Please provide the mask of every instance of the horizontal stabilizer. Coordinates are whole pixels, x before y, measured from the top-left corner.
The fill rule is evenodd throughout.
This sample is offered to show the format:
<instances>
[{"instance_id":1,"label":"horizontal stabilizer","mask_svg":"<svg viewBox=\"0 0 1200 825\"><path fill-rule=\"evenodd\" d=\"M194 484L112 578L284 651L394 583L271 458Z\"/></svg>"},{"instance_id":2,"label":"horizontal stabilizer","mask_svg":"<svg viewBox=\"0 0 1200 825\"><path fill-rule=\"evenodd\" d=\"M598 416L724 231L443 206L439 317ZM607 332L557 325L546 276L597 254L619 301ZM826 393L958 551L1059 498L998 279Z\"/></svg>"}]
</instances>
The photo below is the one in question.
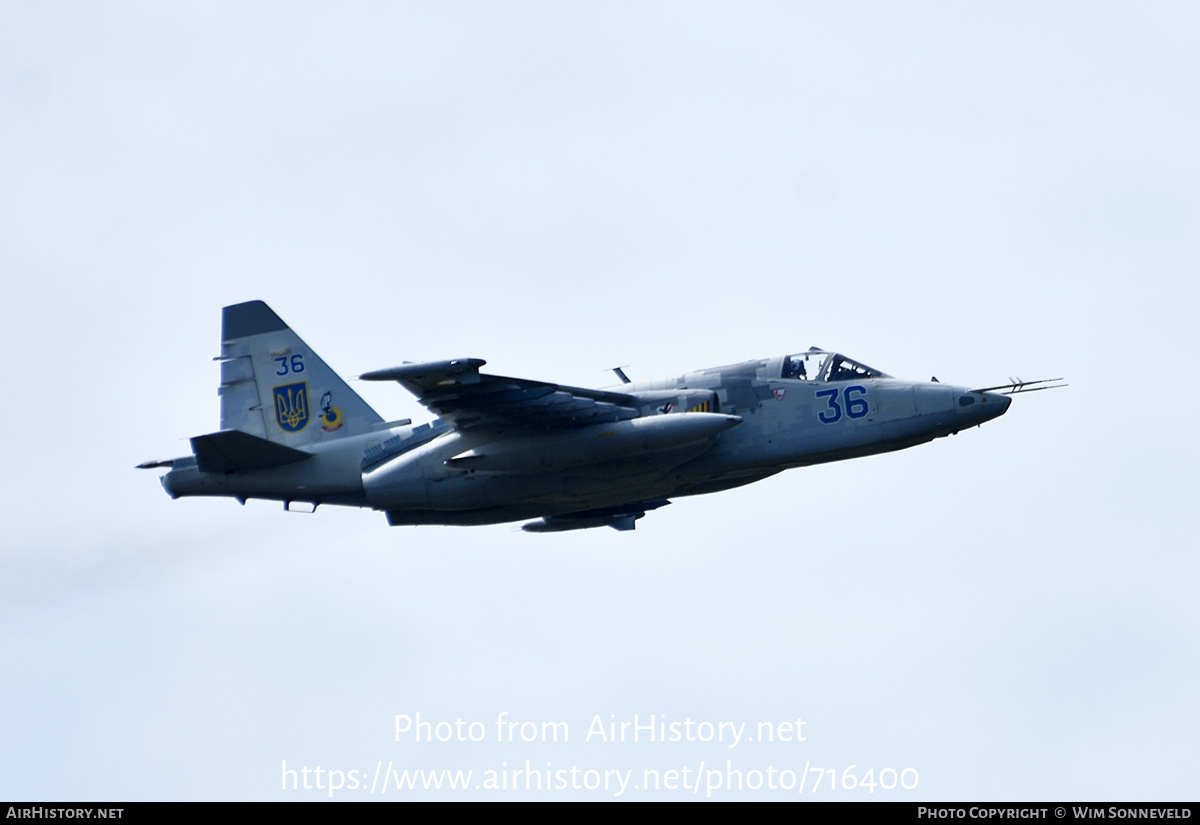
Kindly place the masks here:
<instances>
[{"instance_id":1,"label":"horizontal stabilizer","mask_svg":"<svg viewBox=\"0 0 1200 825\"><path fill-rule=\"evenodd\" d=\"M311 457L310 453L287 446L237 430L225 430L195 437L190 440L200 470L207 472L227 472L237 470L252 470L269 468L298 462Z\"/></svg>"}]
</instances>

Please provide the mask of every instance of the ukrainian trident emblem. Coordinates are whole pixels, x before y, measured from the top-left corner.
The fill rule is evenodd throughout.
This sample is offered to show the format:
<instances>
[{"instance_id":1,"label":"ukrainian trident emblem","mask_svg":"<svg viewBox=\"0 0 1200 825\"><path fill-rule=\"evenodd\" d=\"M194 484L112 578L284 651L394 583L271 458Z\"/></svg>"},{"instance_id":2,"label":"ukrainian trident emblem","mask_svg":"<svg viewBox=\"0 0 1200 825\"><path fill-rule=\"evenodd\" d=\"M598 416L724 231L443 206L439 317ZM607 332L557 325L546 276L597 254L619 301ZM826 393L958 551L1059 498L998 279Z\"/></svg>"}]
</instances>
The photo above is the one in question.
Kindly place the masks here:
<instances>
[{"instance_id":1,"label":"ukrainian trident emblem","mask_svg":"<svg viewBox=\"0 0 1200 825\"><path fill-rule=\"evenodd\" d=\"M292 384L275 387L273 391L277 424L286 432L297 432L301 430L307 425L309 418L309 412L306 381Z\"/></svg>"}]
</instances>

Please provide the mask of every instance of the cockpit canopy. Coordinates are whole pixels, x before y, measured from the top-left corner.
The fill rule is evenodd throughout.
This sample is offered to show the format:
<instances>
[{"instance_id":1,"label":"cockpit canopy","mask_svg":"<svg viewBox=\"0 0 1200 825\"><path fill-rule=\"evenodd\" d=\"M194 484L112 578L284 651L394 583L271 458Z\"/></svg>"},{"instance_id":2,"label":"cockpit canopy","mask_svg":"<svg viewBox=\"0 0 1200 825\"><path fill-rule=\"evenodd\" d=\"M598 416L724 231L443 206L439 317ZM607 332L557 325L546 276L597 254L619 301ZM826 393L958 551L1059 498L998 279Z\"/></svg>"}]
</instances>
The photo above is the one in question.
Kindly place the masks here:
<instances>
[{"instance_id":1,"label":"cockpit canopy","mask_svg":"<svg viewBox=\"0 0 1200 825\"><path fill-rule=\"evenodd\" d=\"M839 354L812 349L804 353L788 356L783 359L782 379L813 381L818 382L831 382L871 378L886 378L891 376Z\"/></svg>"}]
</instances>

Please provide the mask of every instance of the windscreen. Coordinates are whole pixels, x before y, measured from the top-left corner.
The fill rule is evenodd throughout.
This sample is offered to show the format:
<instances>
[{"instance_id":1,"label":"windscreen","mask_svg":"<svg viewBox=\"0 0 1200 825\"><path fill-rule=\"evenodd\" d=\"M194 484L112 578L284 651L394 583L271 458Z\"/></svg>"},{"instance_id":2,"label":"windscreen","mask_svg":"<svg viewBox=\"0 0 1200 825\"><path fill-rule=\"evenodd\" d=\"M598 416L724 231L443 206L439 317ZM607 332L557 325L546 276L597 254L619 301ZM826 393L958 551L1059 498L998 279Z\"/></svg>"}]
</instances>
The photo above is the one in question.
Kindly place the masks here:
<instances>
[{"instance_id":1,"label":"windscreen","mask_svg":"<svg viewBox=\"0 0 1200 825\"><path fill-rule=\"evenodd\" d=\"M859 379L888 377L886 374L839 354L810 350L811 351L785 357L783 361L782 379L831 382Z\"/></svg>"}]
</instances>

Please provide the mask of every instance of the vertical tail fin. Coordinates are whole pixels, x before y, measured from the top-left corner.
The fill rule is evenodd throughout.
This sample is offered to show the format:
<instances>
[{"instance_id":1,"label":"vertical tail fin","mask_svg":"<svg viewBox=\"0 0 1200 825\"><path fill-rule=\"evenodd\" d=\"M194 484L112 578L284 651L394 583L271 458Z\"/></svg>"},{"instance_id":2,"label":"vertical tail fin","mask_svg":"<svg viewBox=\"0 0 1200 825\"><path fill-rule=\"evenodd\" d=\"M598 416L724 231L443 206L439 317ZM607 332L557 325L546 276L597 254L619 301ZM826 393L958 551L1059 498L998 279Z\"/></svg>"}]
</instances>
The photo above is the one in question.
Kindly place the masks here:
<instances>
[{"instance_id":1,"label":"vertical tail fin","mask_svg":"<svg viewBox=\"0 0 1200 825\"><path fill-rule=\"evenodd\" d=\"M224 307L222 319L221 385L219 389L221 430L240 430L293 448L363 432L383 422L382 418L261 300Z\"/></svg>"}]
</instances>

